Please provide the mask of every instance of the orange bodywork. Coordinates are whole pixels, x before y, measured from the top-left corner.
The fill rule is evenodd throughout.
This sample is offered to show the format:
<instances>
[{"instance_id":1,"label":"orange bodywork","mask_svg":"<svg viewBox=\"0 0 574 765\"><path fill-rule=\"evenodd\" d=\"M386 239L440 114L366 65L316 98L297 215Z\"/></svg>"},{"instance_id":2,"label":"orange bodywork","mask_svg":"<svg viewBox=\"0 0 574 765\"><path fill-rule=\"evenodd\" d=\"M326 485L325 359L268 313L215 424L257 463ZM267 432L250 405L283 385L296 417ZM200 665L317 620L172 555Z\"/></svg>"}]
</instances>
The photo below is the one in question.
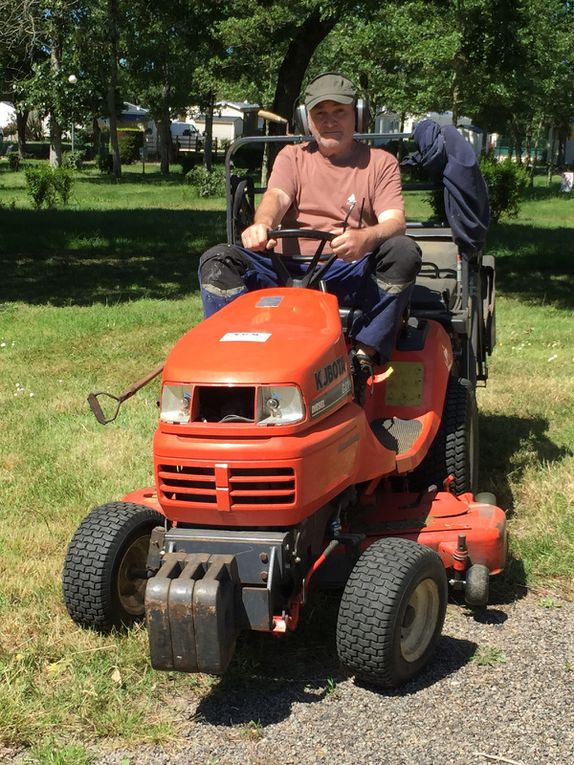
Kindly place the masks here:
<instances>
[{"instance_id":1,"label":"orange bodywork","mask_svg":"<svg viewBox=\"0 0 574 765\"><path fill-rule=\"evenodd\" d=\"M154 453L157 494L162 511L171 522L232 527L283 527L297 524L351 485L377 480L383 476L411 469L421 461L439 426L446 383L452 361L447 334L439 324L429 323L429 337L422 351L396 354L396 361L418 364L424 371L421 400L414 408L397 405L385 409L385 416L418 417L423 422L420 435L407 453L400 455L382 445L371 429L369 419L384 407L387 379L372 381L364 409L353 402L347 346L341 328L336 297L325 293L301 289L286 288L247 293L181 337L166 361L163 384L181 384L234 389L245 386L294 385L301 391L305 407L304 420L293 424L261 426L251 422L204 422L192 417L189 423L160 422L154 437ZM322 405L333 394L333 403Z\"/></svg>"},{"instance_id":2,"label":"orange bodywork","mask_svg":"<svg viewBox=\"0 0 574 765\"><path fill-rule=\"evenodd\" d=\"M378 369L368 385L364 407L354 402L347 344L343 336L336 297L322 292L290 288L278 288L245 294L185 334L175 345L165 364L162 385L186 385L193 391L189 422L160 422L153 441L156 487L133 492L124 499L158 508L172 524L229 528L284 528L296 526L352 486L362 486L357 520L368 529L365 546L380 536L401 535L435 548L448 568L452 563L459 533L466 535L470 560L485 562L494 574L503 567L506 548L504 513L496 507L474 503L472 495L455 496L444 490L419 497L387 490L386 477L406 475L422 461L438 430L453 359L449 337L439 322L427 321L425 341L418 349L395 351L389 365ZM206 421L198 415L196 389L254 390L272 385L293 385L300 391L305 408L299 421L264 426L253 421ZM418 434L403 452L386 448L374 433L373 420L392 417L421 423Z\"/></svg>"}]
</instances>

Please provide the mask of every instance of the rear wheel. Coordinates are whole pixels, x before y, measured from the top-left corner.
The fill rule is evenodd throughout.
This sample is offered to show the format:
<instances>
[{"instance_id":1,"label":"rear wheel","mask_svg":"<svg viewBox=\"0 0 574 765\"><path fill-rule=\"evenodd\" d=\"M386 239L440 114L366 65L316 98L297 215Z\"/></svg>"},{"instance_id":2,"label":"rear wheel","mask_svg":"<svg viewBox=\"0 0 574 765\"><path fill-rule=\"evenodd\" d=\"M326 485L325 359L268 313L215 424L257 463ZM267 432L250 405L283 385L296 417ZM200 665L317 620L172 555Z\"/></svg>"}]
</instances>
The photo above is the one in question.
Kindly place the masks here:
<instances>
[{"instance_id":1,"label":"rear wheel","mask_svg":"<svg viewBox=\"0 0 574 765\"><path fill-rule=\"evenodd\" d=\"M425 491L430 485L435 485L440 489L445 479L451 474L454 478L452 488L457 495L467 492L476 492L478 477L479 442L478 437L478 414L474 392L471 384L467 379L450 377L448 384L440 428L425 458L409 477L409 484L413 490Z\"/></svg>"},{"instance_id":2,"label":"rear wheel","mask_svg":"<svg viewBox=\"0 0 574 765\"><path fill-rule=\"evenodd\" d=\"M337 627L337 650L341 662L359 678L384 687L397 687L418 673L430 658L440 637L446 609L447 595L447 581L444 567L438 555L431 549L403 538L384 538L376 541L361 555L350 576L341 599Z\"/></svg>"},{"instance_id":3,"label":"rear wheel","mask_svg":"<svg viewBox=\"0 0 574 765\"><path fill-rule=\"evenodd\" d=\"M145 592L147 581L146 565L151 532L154 527L163 524L164 519L162 515L148 507L131 503L116 502L103 505L94 509L79 526L69 546L64 564L63 579L63 594L66 607L72 619L81 626L92 628L106 633L115 627L129 626L143 617Z\"/></svg>"}]
</instances>

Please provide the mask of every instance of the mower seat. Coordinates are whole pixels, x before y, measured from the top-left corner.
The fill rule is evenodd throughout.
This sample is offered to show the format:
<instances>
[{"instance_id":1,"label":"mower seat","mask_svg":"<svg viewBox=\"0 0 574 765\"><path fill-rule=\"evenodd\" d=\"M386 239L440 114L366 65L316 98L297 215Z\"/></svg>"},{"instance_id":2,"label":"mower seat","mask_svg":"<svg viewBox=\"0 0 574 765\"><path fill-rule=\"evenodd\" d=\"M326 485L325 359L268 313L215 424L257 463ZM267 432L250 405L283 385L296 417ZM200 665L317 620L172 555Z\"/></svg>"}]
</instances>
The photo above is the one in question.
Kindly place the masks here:
<instances>
[{"instance_id":1,"label":"mower seat","mask_svg":"<svg viewBox=\"0 0 574 765\"><path fill-rule=\"evenodd\" d=\"M407 229L407 234L416 241L422 251L422 266L416 281L411 300L411 314L416 315L424 313L425 317L434 312L441 314L452 311L460 299L460 293L457 274L458 246L452 241L450 229L419 228L421 229Z\"/></svg>"}]
</instances>

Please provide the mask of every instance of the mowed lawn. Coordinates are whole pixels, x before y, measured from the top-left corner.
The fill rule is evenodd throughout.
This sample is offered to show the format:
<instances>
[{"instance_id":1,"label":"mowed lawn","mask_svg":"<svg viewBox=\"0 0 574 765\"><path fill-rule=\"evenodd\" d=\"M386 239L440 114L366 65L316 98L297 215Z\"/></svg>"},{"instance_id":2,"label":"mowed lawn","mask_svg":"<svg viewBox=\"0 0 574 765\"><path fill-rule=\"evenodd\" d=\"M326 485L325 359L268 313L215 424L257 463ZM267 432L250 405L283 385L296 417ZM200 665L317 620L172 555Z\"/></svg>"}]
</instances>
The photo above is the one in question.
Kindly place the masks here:
<instances>
[{"instance_id":1,"label":"mowed lawn","mask_svg":"<svg viewBox=\"0 0 574 765\"><path fill-rule=\"evenodd\" d=\"M216 680L158 673L149 668L145 630L136 629L126 636L101 637L74 627L62 604L60 582L64 553L76 526L94 505L117 499L152 480L151 438L156 424L158 384L154 382L125 405L117 422L104 428L96 423L85 402L88 392L101 389L118 393L162 361L177 338L201 318L196 272L199 255L208 246L226 238L223 200L203 200L178 174L166 181L153 172L134 168L118 185L91 170L79 176L68 208L34 211L26 198L22 173L11 173L0 165L0 509L0 735L4 743L43 747L107 737L123 741L162 740L178 734L164 697L180 686L206 694ZM481 489L495 492L509 516L512 558L507 581L515 593L526 585L553 596L571 597L574 560L574 199L542 184L531 190L518 218L493 226L488 248L498 256L497 346L491 360L488 386L478 391L481 439ZM429 210L421 194L408 197L409 218L425 218Z\"/></svg>"}]
</instances>

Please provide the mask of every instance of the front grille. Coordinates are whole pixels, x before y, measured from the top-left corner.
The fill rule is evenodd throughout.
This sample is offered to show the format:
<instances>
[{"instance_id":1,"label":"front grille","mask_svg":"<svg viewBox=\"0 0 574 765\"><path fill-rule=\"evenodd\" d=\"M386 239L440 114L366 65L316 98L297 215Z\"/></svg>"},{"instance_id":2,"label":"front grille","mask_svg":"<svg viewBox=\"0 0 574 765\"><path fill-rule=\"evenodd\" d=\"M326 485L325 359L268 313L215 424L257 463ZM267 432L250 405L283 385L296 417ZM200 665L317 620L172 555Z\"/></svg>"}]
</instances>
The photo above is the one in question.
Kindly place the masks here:
<instances>
[{"instance_id":1,"label":"front grille","mask_svg":"<svg viewBox=\"0 0 574 765\"><path fill-rule=\"evenodd\" d=\"M271 506L275 508L290 507L296 502L296 478L294 468L281 466L273 467L249 467L219 466L216 474L216 466L174 465L159 465L158 479L160 497L165 501L188 507L218 507L222 509L246 509L250 506Z\"/></svg>"},{"instance_id":2,"label":"front grille","mask_svg":"<svg viewBox=\"0 0 574 765\"><path fill-rule=\"evenodd\" d=\"M177 465L160 465L158 474L159 480L159 488L161 496L168 500L180 502L186 504L216 504L217 500L216 496L215 471L214 467L185 466Z\"/></svg>"},{"instance_id":3,"label":"front grille","mask_svg":"<svg viewBox=\"0 0 574 765\"><path fill-rule=\"evenodd\" d=\"M231 493L231 506L244 505L262 505L267 504L276 506L291 505L295 499L295 477L293 467L279 467L277 468L230 468L229 484Z\"/></svg>"}]
</instances>

